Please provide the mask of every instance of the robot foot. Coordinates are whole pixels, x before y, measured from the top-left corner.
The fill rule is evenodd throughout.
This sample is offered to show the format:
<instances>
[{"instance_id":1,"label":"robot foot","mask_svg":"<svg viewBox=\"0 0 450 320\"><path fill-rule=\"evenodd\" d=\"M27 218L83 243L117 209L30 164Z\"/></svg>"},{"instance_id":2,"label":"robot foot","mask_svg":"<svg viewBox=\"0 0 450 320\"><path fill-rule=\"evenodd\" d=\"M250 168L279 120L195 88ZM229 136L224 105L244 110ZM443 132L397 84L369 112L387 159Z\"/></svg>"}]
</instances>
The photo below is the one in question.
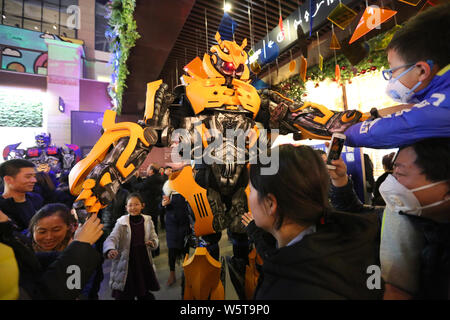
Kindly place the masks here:
<instances>
[{"instance_id":1,"label":"robot foot","mask_svg":"<svg viewBox=\"0 0 450 320\"><path fill-rule=\"evenodd\" d=\"M245 289L245 284L246 262L244 259L238 258L234 256L233 257L227 256L226 261L228 268L231 281L236 292L240 300L246 300Z\"/></svg>"}]
</instances>

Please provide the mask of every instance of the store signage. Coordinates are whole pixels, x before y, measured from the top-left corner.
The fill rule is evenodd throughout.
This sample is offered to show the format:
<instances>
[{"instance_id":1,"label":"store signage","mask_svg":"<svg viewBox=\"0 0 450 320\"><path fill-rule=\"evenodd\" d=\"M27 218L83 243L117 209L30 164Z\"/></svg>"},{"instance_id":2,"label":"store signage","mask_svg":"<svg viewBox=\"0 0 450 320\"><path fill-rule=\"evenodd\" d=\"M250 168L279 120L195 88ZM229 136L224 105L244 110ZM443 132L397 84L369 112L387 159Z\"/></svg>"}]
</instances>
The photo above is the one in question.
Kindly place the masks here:
<instances>
[{"instance_id":1,"label":"store signage","mask_svg":"<svg viewBox=\"0 0 450 320\"><path fill-rule=\"evenodd\" d=\"M254 48L252 48L255 53L249 60L249 64L257 60L262 65L272 61L280 54L293 45L298 39L297 29L302 28L304 34L309 35L310 29L310 21L313 17L312 32L315 32L327 19L327 17L334 8L339 4L340 0L318 0L314 1L314 9L310 11L310 0L305 2L283 21L283 32L278 24L266 37L257 43ZM346 5L356 1L354 0L341 0L342 3Z\"/></svg>"}]
</instances>

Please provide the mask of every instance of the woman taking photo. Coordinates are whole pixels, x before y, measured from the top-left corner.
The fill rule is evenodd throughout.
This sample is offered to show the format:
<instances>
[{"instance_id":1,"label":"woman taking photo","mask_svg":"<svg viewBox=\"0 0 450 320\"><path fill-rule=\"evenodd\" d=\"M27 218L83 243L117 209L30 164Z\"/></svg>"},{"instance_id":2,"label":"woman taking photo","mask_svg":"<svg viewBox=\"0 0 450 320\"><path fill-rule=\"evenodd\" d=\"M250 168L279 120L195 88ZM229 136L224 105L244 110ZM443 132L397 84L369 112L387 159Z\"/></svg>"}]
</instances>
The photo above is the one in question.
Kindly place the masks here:
<instances>
[{"instance_id":1,"label":"woman taking photo","mask_svg":"<svg viewBox=\"0 0 450 320\"><path fill-rule=\"evenodd\" d=\"M322 159L312 148L305 146L280 145L279 150L279 169L276 175L261 175L262 164L254 164L250 166L250 193L248 201L251 213L244 214L242 221L263 260L262 270L254 298L267 300L278 299L376 299L382 296L382 290L370 290L367 285L369 276L367 272L369 265L379 265L376 250L376 241L378 226L375 215L359 215L335 212L330 209L328 200L329 178L328 172Z\"/></svg>"},{"instance_id":2,"label":"woman taking photo","mask_svg":"<svg viewBox=\"0 0 450 320\"><path fill-rule=\"evenodd\" d=\"M71 213L69 208L63 204L59 203L55 203L53 204L47 204L34 215L30 221L29 230L31 234L32 238L33 249L37 252L41 252L62 251L69 245L72 240L77 227L77 221Z\"/></svg>"}]
</instances>

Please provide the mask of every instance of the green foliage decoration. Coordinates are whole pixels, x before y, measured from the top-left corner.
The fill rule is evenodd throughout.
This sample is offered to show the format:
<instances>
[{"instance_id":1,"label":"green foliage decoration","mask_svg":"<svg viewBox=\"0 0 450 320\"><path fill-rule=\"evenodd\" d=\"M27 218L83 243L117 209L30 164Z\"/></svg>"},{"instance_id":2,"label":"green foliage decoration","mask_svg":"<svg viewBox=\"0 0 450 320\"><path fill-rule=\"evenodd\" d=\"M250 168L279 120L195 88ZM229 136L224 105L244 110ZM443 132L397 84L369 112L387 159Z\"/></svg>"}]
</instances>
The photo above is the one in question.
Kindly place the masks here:
<instances>
[{"instance_id":1,"label":"green foliage decoration","mask_svg":"<svg viewBox=\"0 0 450 320\"><path fill-rule=\"evenodd\" d=\"M121 114L123 93L126 86L126 79L130 72L127 66L127 60L131 53L131 49L135 46L137 39L141 38L137 30L136 22L133 15L136 5L136 0L111 0L106 4L109 10L108 21L109 27L106 33L107 38L110 40L110 44L112 51L112 61L113 69L112 82L109 89L110 96L115 102L115 109L118 114Z\"/></svg>"},{"instance_id":2,"label":"green foliage decoration","mask_svg":"<svg viewBox=\"0 0 450 320\"><path fill-rule=\"evenodd\" d=\"M354 67L343 54L339 54L339 50L336 51L336 61L333 55L324 61L322 71L317 64L307 69L307 81L311 80L315 82L319 82L328 79L335 80L335 65L338 64L340 68L341 81L350 80L354 77L383 68L389 68L385 49L394 34L401 26L396 26L390 30L374 37L366 42L370 49L367 57ZM302 97L306 92L304 84L300 79L298 73L274 86L274 90L278 91L284 95L294 100L301 101Z\"/></svg>"}]
</instances>

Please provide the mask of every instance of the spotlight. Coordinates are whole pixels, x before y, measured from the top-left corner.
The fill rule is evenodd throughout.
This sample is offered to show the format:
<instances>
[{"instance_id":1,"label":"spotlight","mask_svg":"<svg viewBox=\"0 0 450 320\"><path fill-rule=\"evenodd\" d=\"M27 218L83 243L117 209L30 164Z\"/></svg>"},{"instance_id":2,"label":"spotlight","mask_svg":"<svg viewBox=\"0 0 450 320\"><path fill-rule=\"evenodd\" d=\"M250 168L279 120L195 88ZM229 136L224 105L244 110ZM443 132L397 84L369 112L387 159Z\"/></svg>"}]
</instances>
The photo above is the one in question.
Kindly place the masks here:
<instances>
[{"instance_id":1,"label":"spotlight","mask_svg":"<svg viewBox=\"0 0 450 320\"><path fill-rule=\"evenodd\" d=\"M225 3L224 6L224 12L230 12L232 7L230 3Z\"/></svg>"}]
</instances>

